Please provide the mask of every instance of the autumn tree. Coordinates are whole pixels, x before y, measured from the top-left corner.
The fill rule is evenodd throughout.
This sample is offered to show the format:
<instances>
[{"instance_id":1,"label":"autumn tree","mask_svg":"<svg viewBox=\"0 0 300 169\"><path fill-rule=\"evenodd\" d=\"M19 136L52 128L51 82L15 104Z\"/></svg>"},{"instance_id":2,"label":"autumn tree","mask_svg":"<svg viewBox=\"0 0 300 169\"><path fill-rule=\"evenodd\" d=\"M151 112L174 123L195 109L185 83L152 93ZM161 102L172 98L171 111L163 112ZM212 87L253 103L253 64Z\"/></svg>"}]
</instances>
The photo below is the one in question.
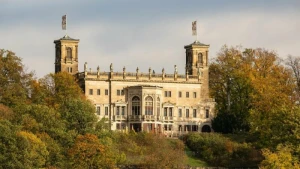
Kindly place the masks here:
<instances>
[{"instance_id":1,"label":"autumn tree","mask_svg":"<svg viewBox=\"0 0 300 169\"><path fill-rule=\"evenodd\" d=\"M252 91L252 87L248 78L248 71L246 70L248 62L242 52L240 47L233 47L229 48L225 45L220 51L217 58L210 66L210 88L211 94L215 99L217 103L216 107L217 113L216 117L212 123L214 130L218 132L229 133L236 131L249 131L249 113L251 106L251 99L250 95Z\"/></svg>"},{"instance_id":2,"label":"autumn tree","mask_svg":"<svg viewBox=\"0 0 300 169\"><path fill-rule=\"evenodd\" d=\"M286 62L287 67L291 69L293 76L293 77L292 81L296 84L294 89L295 93L294 92L295 96L293 97L296 103L299 104L300 94L300 57L296 57L289 55L288 58L287 57L285 64Z\"/></svg>"},{"instance_id":3,"label":"autumn tree","mask_svg":"<svg viewBox=\"0 0 300 169\"><path fill-rule=\"evenodd\" d=\"M29 84L32 78L33 73L27 73L22 62L21 58L18 57L11 51L1 49L0 52L0 103L1 103L8 106L13 106L17 104L26 102L26 100L29 94L28 89Z\"/></svg>"},{"instance_id":4,"label":"autumn tree","mask_svg":"<svg viewBox=\"0 0 300 169\"><path fill-rule=\"evenodd\" d=\"M217 116L213 121L213 126L216 131L227 133L235 131L248 131L250 127L252 132L261 134L266 131L270 130L269 119L272 115L273 110L281 108L283 106L292 106L293 104L290 98L292 97L294 85L291 80L292 76L291 71L284 66L275 52L260 48L254 49L229 48L225 45L221 50L216 60L210 67L211 78L210 80L212 96L216 98L217 106ZM259 138L263 138L262 134Z\"/></svg>"},{"instance_id":5,"label":"autumn tree","mask_svg":"<svg viewBox=\"0 0 300 169\"><path fill-rule=\"evenodd\" d=\"M90 134L87 134L83 135L78 135L78 136L75 141L75 144L69 149L68 154L70 157L71 168L78 169L84 168L91 169L105 168L106 169L115 168L115 160L111 152L110 151L105 145L101 144L97 136Z\"/></svg>"},{"instance_id":6,"label":"autumn tree","mask_svg":"<svg viewBox=\"0 0 300 169\"><path fill-rule=\"evenodd\" d=\"M292 153L292 149L290 145L279 144L276 149L277 150L273 151L268 149L263 149L263 154L265 157L260 166L260 168L265 169L272 169L276 168L285 169L292 169L290 168L296 169L300 169L300 164L299 159L293 156Z\"/></svg>"},{"instance_id":7,"label":"autumn tree","mask_svg":"<svg viewBox=\"0 0 300 169\"><path fill-rule=\"evenodd\" d=\"M46 166L46 160L49 153L47 150L46 145L42 140L32 133L24 131L19 131L21 132L17 133L19 136L24 138L25 142L24 145L25 143L27 147L24 149L23 150L25 153L23 157L24 159L24 164L25 166L29 166L31 168L42 168Z\"/></svg>"}]
</instances>

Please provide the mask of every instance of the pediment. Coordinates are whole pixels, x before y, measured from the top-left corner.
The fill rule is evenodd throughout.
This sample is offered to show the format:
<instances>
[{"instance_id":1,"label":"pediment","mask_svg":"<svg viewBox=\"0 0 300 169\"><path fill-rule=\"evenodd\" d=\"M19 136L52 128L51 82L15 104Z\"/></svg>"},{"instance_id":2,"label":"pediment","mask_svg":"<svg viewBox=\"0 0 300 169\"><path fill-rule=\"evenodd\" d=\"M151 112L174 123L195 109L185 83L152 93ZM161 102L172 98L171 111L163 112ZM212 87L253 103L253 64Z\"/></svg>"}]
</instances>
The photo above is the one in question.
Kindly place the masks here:
<instances>
[{"instance_id":1,"label":"pediment","mask_svg":"<svg viewBox=\"0 0 300 169\"><path fill-rule=\"evenodd\" d=\"M127 102L126 102L122 100L117 100L117 101L113 103L116 105L127 105Z\"/></svg>"},{"instance_id":2,"label":"pediment","mask_svg":"<svg viewBox=\"0 0 300 169\"><path fill-rule=\"evenodd\" d=\"M162 103L163 107L173 107L177 104L173 103L172 103L169 101L167 102Z\"/></svg>"}]
</instances>

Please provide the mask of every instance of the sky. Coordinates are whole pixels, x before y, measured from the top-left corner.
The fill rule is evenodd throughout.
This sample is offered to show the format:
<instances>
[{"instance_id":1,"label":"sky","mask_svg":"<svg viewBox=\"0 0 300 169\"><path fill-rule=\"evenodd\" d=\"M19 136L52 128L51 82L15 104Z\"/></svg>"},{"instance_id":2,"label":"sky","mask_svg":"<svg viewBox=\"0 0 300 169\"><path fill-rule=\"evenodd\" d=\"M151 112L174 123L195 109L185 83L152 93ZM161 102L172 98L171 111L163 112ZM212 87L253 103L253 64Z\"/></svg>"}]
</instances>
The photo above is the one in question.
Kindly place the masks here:
<instances>
[{"instance_id":1,"label":"sky","mask_svg":"<svg viewBox=\"0 0 300 169\"><path fill-rule=\"evenodd\" d=\"M191 25L192 21L197 20L198 40L202 43L210 45L209 59L213 60L223 45L232 46L240 45L246 48L263 48L276 51L280 57L284 59L289 55L300 56L300 0L188 0L68 0L0 0L0 49L10 50L23 59L23 63L29 71L35 71L36 77L40 78L54 72L55 50L53 41L62 37L67 33L71 38L80 39L79 47L79 71L83 71L84 63L88 62L88 67L95 71L98 65L101 71L109 71L109 64L113 63L114 71L121 72L124 66L128 72L134 72L138 66L141 72L148 72L149 66L158 73L164 68L166 73L173 73L176 64L180 74L184 74L185 60L185 53L184 46L193 43L196 37L192 35ZM61 29L61 17L67 14L67 32Z\"/></svg>"}]
</instances>

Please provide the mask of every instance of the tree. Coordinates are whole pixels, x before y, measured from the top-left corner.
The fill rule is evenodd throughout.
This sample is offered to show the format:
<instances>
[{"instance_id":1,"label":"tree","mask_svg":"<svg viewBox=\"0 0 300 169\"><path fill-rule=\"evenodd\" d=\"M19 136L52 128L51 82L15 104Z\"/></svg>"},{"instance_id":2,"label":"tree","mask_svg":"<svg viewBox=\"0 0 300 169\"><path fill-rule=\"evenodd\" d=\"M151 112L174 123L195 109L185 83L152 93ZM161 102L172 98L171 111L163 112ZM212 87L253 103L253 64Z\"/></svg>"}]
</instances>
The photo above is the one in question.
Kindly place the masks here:
<instances>
[{"instance_id":1,"label":"tree","mask_svg":"<svg viewBox=\"0 0 300 169\"><path fill-rule=\"evenodd\" d=\"M24 66L21 62L21 58L17 57L13 52L6 50L1 49L0 52L0 103L1 103L8 106L13 106L21 102L26 102L29 93L28 90L29 82L31 81L33 74L31 73L26 73L24 67Z\"/></svg>"},{"instance_id":2,"label":"tree","mask_svg":"<svg viewBox=\"0 0 300 169\"><path fill-rule=\"evenodd\" d=\"M265 156L265 160L263 160L260 166L260 168L265 169L272 169L276 168L285 169L292 169L290 168L296 169L300 169L300 166L299 159L295 158L292 154L292 150L290 146L288 145L279 144L274 152L269 150L270 149L263 149L263 155Z\"/></svg>"},{"instance_id":3,"label":"tree","mask_svg":"<svg viewBox=\"0 0 300 169\"><path fill-rule=\"evenodd\" d=\"M296 101L298 105L299 104L300 94L300 57L296 57L289 55L287 59L286 60L286 66L287 64L288 68L290 68L293 73L293 79L292 81L296 84L295 87L294 92L295 90L295 103Z\"/></svg>"},{"instance_id":4,"label":"tree","mask_svg":"<svg viewBox=\"0 0 300 169\"><path fill-rule=\"evenodd\" d=\"M94 135L90 134L87 134L83 135L79 135L76 139L75 144L69 149L68 154L70 157L71 164L72 168L78 169L85 168L90 169L107 168L107 169L111 168L115 168L115 160L107 147L100 143L99 139Z\"/></svg>"},{"instance_id":5,"label":"tree","mask_svg":"<svg viewBox=\"0 0 300 169\"><path fill-rule=\"evenodd\" d=\"M28 146L26 140L18 135L16 134L20 131L19 127L12 124L9 121L5 120L0 120L0 168L24 168L28 169L33 167L30 164L29 166L26 164L27 158L24 158L26 154L25 150L26 150Z\"/></svg>"},{"instance_id":6,"label":"tree","mask_svg":"<svg viewBox=\"0 0 300 169\"><path fill-rule=\"evenodd\" d=\"M27 148L23 150L25 153L24 157L25 161L24 165L29 166L32 168L42 168L46 166L46 161L47 157L49 154L49 152L47 151L45 143L40 140L37 136L32 133L24 131L21 131L17 133L17 134L25 139L27 146Z\"/></svg>"},{"instance_id":7,"label":"tree","mask_svg":"<svg viewBox=\"0 0 300 169\"><path fill-rule=\"evenodd\" d=\"M248 71L246 70L248 62L246 58L241 51L240 47L233 48L229 48L225 45L218 54L217 59L210 66L210 88L211 94L215 99L217 103L217 115L212 124L215 131L220 132L227 133L231 133L235 131L249 131L249 111L251 107L251 100L250 96L252 89L252 87L248 78Z\"/></svg>"},{"instance_id":8,"label":"tree","mask_svg":"<svg viewBox=\"0 0 300 169\"><path fill-rule=\"evenodd\" d=\"M215 62L210 67L210 80L212 96L216 98L217 106L217 116L212 123L215 131L226 133L230 133L234 131L247 131L251 128L252 133L261 133L269 130L269 126L265 125L270 118L275 109L279 109L283 106L293 106L293 102L289 99L293 96L294 83L291 81L292 77L291 71L282 65L281 61L275 52L260 48L254 49L245 49L243 52L241 48L229 48L225 46L221 49Z\"/></svg>"},{"instance_id":9,"label":"tree","mask_svg":"<svg viewBox=\"0 0 300 169\"><path fill-rule=\"evenodd\" d=\"M67 99L64 103L60 105L59 112L60 112L62 117L66 122L66 126L68 130L74 130L79 134L84 134L89 132L93 132L95 124L97 120L95 113L95 109L91 102L87 100L73 99Z\"/></svg>"}]
</instances>

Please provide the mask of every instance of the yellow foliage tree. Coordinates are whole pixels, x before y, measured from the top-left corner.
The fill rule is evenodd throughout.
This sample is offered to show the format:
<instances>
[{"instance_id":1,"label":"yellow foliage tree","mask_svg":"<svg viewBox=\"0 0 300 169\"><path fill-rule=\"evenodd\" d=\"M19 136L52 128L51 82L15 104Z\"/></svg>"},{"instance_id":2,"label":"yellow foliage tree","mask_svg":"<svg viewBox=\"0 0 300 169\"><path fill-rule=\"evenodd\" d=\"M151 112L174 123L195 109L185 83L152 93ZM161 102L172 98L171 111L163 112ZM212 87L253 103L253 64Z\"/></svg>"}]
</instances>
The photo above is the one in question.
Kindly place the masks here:
<instances>
[{"instance_id":1,"label":"yellow foliage tree","mask_svg":"<svg viewBox=\"0 0 300 169\"><path fill-rule=\"evenodd\" d=\"M263 160L260 167L262 168L260 169L300 169L300 165L299 160L296 159L298 158L293 157L291 153L292 151L290 146L285 146L281 144L280 143L277 147L276 151L273 152L268 149L264 149L263 152L264 157L265 155L265 160Z\"/></svg>"}]
</instances>

